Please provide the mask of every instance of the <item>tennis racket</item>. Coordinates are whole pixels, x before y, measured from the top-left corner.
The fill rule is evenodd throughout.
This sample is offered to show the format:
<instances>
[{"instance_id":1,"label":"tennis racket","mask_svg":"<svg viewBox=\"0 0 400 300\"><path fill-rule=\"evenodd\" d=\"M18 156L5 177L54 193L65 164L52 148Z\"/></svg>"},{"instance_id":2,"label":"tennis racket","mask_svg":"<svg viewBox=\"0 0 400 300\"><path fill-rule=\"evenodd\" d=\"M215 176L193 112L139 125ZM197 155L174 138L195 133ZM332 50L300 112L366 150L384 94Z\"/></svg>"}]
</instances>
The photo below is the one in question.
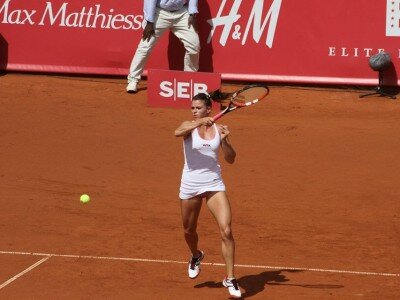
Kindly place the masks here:
<instances>
[{"instance_id":1,"label":"tennis racket","mask_svg":"<svg viewBox=\"0 0 400 300\"><path fill-rule=\"evenodd\" d=\"M240 108L249 106L254 104L260 101L266 97L269 93L269 88L264 85L250 85L242 88L231 94L222 93L218 91L211 93L210 95L214 100L215 95L215 100L219 100L226 99L230 97L230 101L228 106L222 111L213 117L214 122L219 119L223 116L227 114Z\"/></svg>"}]
</instances>

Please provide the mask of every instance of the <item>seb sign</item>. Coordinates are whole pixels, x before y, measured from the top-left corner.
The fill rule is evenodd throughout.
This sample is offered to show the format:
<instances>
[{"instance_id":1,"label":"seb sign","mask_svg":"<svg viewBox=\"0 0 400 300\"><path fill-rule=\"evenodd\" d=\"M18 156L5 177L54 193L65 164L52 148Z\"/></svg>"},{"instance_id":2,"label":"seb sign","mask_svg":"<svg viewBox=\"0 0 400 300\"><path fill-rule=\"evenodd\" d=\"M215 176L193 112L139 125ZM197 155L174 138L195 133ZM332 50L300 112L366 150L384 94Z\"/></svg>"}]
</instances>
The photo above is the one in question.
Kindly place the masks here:
<instances>
[{"instance_id":1,"label":"seb sign","mask_svg":"<svg viewBox=\"0 0 400 300\"><path fill-rule=\"evenodd\" d=\"M168 70L163 70L149 69L147 74L148 84L148 102L151 107L189 108L190 106L191 100L196 94L204 92L210 92L219 89L221 85L221 75L217 73L195 72L174 71Z\"/></svg>"}]
</instances>

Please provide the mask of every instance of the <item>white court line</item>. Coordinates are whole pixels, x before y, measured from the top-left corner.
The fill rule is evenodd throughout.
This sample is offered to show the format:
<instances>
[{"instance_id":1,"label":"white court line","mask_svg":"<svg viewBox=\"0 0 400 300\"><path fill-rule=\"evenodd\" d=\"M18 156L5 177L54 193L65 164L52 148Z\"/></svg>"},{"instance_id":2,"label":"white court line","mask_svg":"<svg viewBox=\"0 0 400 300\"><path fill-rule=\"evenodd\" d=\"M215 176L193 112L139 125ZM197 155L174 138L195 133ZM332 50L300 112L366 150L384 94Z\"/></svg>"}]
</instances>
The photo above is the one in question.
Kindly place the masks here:
<instances>
[{"instance_id":1,"label":"white court line","mask_svg":"<svg viewBox=\"0 0 400 300\"><path fill-rule=\"evenodd\" d=\"M18 274L8 280L2 284L0 285L0 289L4 288L6 286L20 277L27 273L41 264L46 261L50 258L50 256L46 256L34 264Z\"/></svg>"},{"instance_id":2,"label":"white court line","mask_svg":"<svg viewBox=\"0 0 400 300\"><path fill-rule=\"evenodd\" d=\"M45 253L20 252L4 251L0 251L0 254L20 255L37 256L56 257L72 258L85 259L108 260L128 261L143 262L161 263L172 264L187 264L187 261L162 260L156 259L133 258L115 257L94 256L84 255L53 254ZM235 267L251 268L284 270L293 271L299 271L322 272L330 273L353 274L360 275L381 276L396 277L400 277L400 274L392 273L365 272L361 271L338 270L332 269L310 268L276 266L258 265L235 264ZM221 263L210 263L202 262L202 265L219 266L225 267L225 264Z\"/></svg>"}]
</instances>

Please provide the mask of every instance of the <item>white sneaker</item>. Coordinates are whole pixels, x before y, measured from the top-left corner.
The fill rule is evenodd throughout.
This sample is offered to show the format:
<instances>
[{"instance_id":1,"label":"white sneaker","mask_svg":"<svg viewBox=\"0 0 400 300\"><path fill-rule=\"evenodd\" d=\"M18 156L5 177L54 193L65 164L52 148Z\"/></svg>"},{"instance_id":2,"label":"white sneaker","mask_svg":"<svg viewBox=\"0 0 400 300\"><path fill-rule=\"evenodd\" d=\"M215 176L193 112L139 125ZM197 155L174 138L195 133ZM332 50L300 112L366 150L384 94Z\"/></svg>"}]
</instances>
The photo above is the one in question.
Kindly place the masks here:
<instances>
[{"instance_id":1,"label":"white sneaker","mask_svg":"<svg viewBox=\"0 0 400 300\"><path fill-rule=\"evenodd\" d=\"M193 256L190 258L188 266L188 270L189 278L194 279L199 275L200 271L200 264L204 257L204 252L202 251L200 251L200 256L196 258L193 257Z\"/></svg>"},{"instance_id":2,"label":"white sneaker","mask_svg":"<svg viewBox=\"0 0 400 300\"><path fill-rule=\"evenodd\" d=\"M126 88L126 91L129 93L136 93L137 91L137 83L136 81L132 81L130 82L129 82Z\"/></svg>"},{"instance_id":3,"label":"white sneaker","mask_svg":"<svg viewBox=\"0 0 400 300\"><path fill-rule=\"evenodd\" d=\"M241 297L241 291L237 281L234 277L233 279L224 278L223 283L222 281L223 286L227 287L229 292L229 293L232 297L239 298Z\"/></svg>"}]
</instances>

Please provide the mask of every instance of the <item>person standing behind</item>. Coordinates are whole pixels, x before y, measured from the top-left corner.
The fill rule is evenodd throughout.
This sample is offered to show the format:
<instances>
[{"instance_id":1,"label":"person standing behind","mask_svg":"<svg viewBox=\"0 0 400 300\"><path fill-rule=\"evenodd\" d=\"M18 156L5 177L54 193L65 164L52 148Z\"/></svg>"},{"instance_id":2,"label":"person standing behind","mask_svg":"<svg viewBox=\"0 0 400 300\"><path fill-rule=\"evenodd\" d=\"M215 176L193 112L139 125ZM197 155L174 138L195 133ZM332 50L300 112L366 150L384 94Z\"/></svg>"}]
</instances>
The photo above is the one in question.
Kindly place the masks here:
<instances>
[{"instance_id":1,"label":"person standing behind","mask_svg":"<svg viewBox=\"0 0 400 300\"><path fill-rule=\"evenodd\" d=\"M128 84L126 89L128 93L137 93L137 85L143 72L144 67L153 48L159 39L167 29L171 30L179 39L183 44L186 51L184 59L184 71L198 71L199 65L200 42L199 41L198 28L196 16L198 13L198 0L144 0L144 16L146 23L143 33L143 35L132 60L128 77Z\"/></svg>"}]
</instances>

